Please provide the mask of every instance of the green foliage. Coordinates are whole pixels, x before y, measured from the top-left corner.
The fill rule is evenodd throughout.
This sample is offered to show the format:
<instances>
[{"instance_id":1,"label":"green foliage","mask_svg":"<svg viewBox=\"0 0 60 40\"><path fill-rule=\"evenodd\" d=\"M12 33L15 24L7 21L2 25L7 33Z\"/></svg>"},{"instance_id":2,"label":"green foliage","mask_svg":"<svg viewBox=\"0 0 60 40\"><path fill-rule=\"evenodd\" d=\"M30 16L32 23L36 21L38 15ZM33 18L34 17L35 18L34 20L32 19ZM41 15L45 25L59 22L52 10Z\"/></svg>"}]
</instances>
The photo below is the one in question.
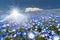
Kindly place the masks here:
<instances>
[{"instance_id":1,"label":"green foliage","mask_svg":"<svg viewBox=\"0 0 60 40\"><path fill-rule=\"evenodd\" d=\"M55 33L60 34L60 33L56 27L56 25L53 25L48 27L49 30L53 30Z\"/></svg>"},{"instance_id":2,"label":"green foliage","mask_svg":"<svg viewBox=\"0 0 60 40\"><path fill-rule=\"evenodd\" d=\"M16 29L16 33L18 31L19 32L24 30L24 27L23 26L21 27L17 30Z\"/></svg>"},{"instance_id":3,"label":"green foliage","mask_svg":"<svg viewBox=\"0 0 60 40\"><path fill-rule=\"evenodd\" d=\"M39 26L37 29L38 32L41 32L41 28Z\"/></svg>"},{"instance_id":4,"label":"green foliage","mask_svg":"<svg viewBox=\"0 0 60 40\"><path fill-rule=\"evenodd\" d=\"M36 40L46 40L43 38L38 35L36 38Z\"/></svg>"}]
</instances>

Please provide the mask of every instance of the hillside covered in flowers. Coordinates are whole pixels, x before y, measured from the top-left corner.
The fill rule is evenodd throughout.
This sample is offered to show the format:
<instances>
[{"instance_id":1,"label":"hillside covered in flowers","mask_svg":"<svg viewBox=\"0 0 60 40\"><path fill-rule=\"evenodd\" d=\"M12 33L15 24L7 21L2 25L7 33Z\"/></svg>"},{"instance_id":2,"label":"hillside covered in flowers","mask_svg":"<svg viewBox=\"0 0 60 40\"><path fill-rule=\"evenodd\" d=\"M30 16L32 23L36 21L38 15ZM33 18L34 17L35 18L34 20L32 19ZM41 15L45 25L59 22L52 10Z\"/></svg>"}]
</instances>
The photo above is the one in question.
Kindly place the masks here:
<instances>
[{"instance_id":1,"label":"hillside covered in flowers","mask_svg":"<svg viewBox=\"0 0 60 40\"><path fill-rule=\"evenodd\" d=\"M53 10L43 10L43 11L26 12L25 14L28 14L29 17L27 19L25 18L23 19L23 21L20 21L21 18L17 18L17 20L14 19L14 20L12 20L13 18L11 19L9 18L9 20L8 19L4 21L0 21L0 40L60 40L60 12L55 10L53 11ZM19 17L22 17L18 15ZM15 22L18 21L18 23ZM19 21L18 21L19 20Z\"/></svg>"}]
</instances>

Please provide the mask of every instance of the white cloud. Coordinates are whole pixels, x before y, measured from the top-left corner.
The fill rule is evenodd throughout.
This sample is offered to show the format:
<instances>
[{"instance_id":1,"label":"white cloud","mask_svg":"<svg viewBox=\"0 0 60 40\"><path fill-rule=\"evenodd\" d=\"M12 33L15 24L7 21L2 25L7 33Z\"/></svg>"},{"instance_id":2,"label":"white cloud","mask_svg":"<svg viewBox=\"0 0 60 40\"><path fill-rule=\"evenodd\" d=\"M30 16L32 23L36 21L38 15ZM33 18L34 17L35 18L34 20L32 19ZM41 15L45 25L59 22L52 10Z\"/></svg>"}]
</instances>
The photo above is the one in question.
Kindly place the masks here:
<instances>
[{"instance_id":1,"label":"white cloud","mask_svg":"<svg viewBox=\"0 0 60 40\"><path fill-rule=\"evenodd\" d=\"M25 12L29 12L33 11L44 10L39 8L34 8L28 7L30 8L26 8L25 11Z\"/></svg>"}]
</instances>

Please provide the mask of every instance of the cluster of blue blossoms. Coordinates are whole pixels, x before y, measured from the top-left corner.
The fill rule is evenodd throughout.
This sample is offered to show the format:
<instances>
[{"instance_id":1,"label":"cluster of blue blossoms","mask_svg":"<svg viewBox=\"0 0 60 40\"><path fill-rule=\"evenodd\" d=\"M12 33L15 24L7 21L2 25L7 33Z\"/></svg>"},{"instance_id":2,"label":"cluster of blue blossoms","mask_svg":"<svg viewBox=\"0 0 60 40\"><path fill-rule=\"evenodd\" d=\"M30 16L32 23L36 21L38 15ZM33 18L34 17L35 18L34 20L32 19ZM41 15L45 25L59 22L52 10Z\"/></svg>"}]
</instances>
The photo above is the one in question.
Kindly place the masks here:
<instances>
[{"instance_id":1,"label":"cluster of blue blossoms","mask_svg":"<svg viewBox=\"0 0 60 40\"><path fill-rule=\"evenodd\" d=\"M40 16L33 17L29 19L18 29L15 29L15 28L13 30L11 24L2 22L0 22L0 40L6 40L6 39L10 40L8 39L12 40L60 40L60 17L58 16L53 16L53 15L48 17ZM14 27L16 26L16 28L18 27L15 25L13 24ZM41 39L38 38L38 36L41 38Z\"/></svg>"}]
</instances>

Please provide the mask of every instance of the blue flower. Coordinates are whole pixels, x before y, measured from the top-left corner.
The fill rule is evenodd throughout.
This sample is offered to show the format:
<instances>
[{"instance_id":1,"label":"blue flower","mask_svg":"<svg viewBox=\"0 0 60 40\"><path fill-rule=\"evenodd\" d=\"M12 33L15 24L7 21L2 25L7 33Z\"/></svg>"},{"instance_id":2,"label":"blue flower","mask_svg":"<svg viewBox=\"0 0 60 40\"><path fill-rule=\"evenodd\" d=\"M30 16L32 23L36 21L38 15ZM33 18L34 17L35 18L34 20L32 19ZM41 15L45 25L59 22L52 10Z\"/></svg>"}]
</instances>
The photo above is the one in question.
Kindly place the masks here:
<instances>
[{"instance_id":1,"label":"blue flower","mask_svg":"<svg viewBox=\"0 0 60 40\"><path fill-rule=\"evenodd\" d=\"M0 27L3 26L3 22L0 22Z\"/></svg>"},{"instance_id":2,"label":"blue flower","mask_svg":"<svg viewBox=\"0 0 60 40\"><path fill-rule=\"evenodd\" d=\"M1 29L4 24L1 22L0 23L0 31Z\"/></svg>"},{"instance_id":3,"label":"blue flower","mask_svg":"<svg viewBox=\"0 0 60 40\"><path fill-rule=\"evenodd\" d=\"M28 36L26 35L28 34L27 30L24 30L22 33L22 35Z\"/></svg>"},{"instance_id":4,"label":"blue flower","mask_svg":"<svg viewBox=\"0 0 60 40\"><path fill-rule=\"evenodd\" d=\"M51 30L48 30L45 32L50 33L51 33Z\"/></svg>"},{"instance_id":5,"label":"blue flower","mask_svg":"<svg viewBox=\"0 0 60 40\"><path fill-rule=\"evenodd\" d=\"M8 32L2 32L3 36L4 37L8 37Z\"/></svg>"},{"instance_id":6,"label":"blue flower","mask_svg":"<svg viewBox=\"0 0 60 40\"><path fill-rule=\"evenodd\" d=\"M18 35L15 33L14 33L12 34L12 38L14 38Z\"/></svg>"},{"instance_id":7,"label":"blue flower","mask_svg":"<svg viewBox=\"0 0 60 40\"><path fill-rule=\"evenodd\" d=\"M1 34L0 36L0 40L3 40L3 38Z\"/></svg>"},{"instance_id":8,"label":"blue flower","mask_svg":"<svg viewBox=\"0 0 60 40\"><path fill-rule=\"evenodd\" d=\"M29 32L28 34L28 38L32 40L35 39L36 36L34 32Z\"/></svg>"},{"instance_id":9,"label":"blue flower","mask_svg":"<svg viewBox=\"0 0 60 40\"><path fill-rule=\"evenodd\" d=\"M52 40L50 37L48 40Z\"/></svg>"},{"instance_id":10,"label":"blue flower","mask_svg":"<svg viewBox=\"0 0 60 40\"><path fill-rule=\"evenodd\" d=\"M56 35L54 35L52 39L55 40L60 40L60 36Z\"/></svg>"},{"instance_id":11,"label":"blue flower","mask_svg":"<svg viewBox=\"0 0 60 40\"><path fill-rule=\"evenodd\" d=\"M22 36L22 32L18 32L16 33L18 37Z\"/></svg>"}]
</instances>

